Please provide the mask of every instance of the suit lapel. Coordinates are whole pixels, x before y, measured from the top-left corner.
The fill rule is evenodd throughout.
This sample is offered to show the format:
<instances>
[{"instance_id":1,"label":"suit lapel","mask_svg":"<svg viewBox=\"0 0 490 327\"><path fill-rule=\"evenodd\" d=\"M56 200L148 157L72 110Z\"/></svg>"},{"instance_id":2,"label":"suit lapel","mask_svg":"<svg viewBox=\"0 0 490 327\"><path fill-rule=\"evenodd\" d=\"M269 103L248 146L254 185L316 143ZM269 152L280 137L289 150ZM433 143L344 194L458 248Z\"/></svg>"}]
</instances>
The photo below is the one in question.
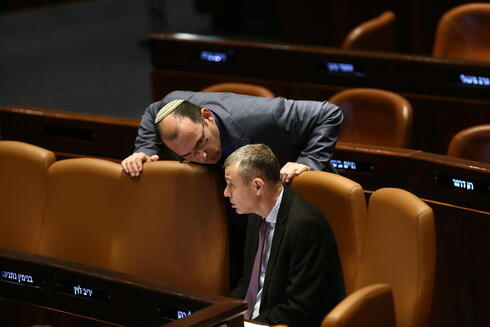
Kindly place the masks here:
<instances>
[{"instance_id":1,"label":"suit lapel","mask_svg":"<svg viewBox=\"0 0 490 327\"><path fill-rule=\"evenodd\" d=\"M285 231L286 229L290 206L292 199L292 194L288 187L284 185L284 191L276 222L276 225L273 237L270 255L267 267L267 270L263 287L263 299L262 303L264 303L267 297L270 278L271 273L274 269Z\"/></svg>"}]
</instances>

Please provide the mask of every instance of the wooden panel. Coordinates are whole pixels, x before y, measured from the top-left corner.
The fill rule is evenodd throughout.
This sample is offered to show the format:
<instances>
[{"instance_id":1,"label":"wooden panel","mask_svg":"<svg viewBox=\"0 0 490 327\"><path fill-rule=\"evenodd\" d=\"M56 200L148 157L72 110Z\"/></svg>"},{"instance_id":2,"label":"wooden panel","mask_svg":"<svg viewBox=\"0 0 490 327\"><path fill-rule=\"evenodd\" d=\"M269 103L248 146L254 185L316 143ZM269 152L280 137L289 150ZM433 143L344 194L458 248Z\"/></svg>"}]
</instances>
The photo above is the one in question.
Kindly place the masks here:
<instances>
[{"instance_id":1,"label":"wooden panel","mask_svg":"<svg viewBox=\"0 0 490 327\"><path fill-rule=\"evenodd\" d=\"M176 89L199 90L209 84L227 81L240 81L260 84L270 88L279 96L296 99L324 100L343 89L357 87L370 87L391 90L407 98L412 104L414 111L413 119L412 148L442 154L446 153L448 142L456 132L470 126L490 122L490 62L481 62L395 54L345 50L332 48L239 41L195 36L182 36L170 34L154 34L151 38L151 50L153 63L152 78L154 100L158 100L167 93Z\"/></svg>"},{"instance_id":2,"label":"wooden panel","mask_svg":"<svg viewBox=\"0 0 490 327\"><path fill-rule=\"evenodd\" d=\"M130 119L98 115L86 114L57 110L27 107L12 107L0 107L0 124L1 138L5 140L15 140L37 145L55 152L59 158L85 156L100 157L112 159L123 159L133 152L134 143L139 125L139 121L135 119Z\"/></svg>"}]
</instances>

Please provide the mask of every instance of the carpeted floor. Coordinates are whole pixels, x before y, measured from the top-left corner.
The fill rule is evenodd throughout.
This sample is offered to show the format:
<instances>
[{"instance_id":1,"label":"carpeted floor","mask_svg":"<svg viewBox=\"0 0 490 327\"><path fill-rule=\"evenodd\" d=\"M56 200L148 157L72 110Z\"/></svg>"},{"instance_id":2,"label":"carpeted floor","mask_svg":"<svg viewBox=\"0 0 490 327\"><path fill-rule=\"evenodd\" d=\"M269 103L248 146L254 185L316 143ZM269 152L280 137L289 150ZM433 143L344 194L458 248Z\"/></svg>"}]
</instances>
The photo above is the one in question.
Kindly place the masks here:
<instances>
[{"instance_id":1,"label":"carpeted floor","mask_svg":"<svg viewBox=\"0 0 490 327\"><path fill-rule=\"evenodd\" d=\"M144 109L151 101L151 94L149 76L151 64L149 50L145 42L149 33L158 30L204 34L213 34L211 17L194 12L193 0L82 0L77 2L70 2L15 11L0 13L0 106L11 105L22 105L134 118L140 118ZM155 17L155 11L150 14L149 7L159 3L159 17ZM262 30L257 30L255 34L264 34Z\"/></svg>"}]
</instances>

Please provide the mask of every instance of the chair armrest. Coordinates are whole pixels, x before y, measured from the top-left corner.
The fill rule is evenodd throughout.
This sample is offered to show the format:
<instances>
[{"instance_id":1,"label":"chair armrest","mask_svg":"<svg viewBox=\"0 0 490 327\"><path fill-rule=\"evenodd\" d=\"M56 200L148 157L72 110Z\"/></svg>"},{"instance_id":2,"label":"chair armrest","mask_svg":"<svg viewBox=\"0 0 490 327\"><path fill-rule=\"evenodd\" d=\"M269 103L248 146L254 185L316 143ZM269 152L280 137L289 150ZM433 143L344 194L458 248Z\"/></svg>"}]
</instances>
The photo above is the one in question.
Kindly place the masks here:
<instances>
[{"instance_id":1,"label":"chair armrest","mask_svg":"<svg viewBox=\"0 0 490 327\"><path fill-rule=\"evenodd\" d=\"M336 306L324 319L321 326L324 327L376 327L396 327L396 323L394 301L392 291L390 286L386 284L374 284L360 289L352 293Z\"/></svg>"}]
</instances>

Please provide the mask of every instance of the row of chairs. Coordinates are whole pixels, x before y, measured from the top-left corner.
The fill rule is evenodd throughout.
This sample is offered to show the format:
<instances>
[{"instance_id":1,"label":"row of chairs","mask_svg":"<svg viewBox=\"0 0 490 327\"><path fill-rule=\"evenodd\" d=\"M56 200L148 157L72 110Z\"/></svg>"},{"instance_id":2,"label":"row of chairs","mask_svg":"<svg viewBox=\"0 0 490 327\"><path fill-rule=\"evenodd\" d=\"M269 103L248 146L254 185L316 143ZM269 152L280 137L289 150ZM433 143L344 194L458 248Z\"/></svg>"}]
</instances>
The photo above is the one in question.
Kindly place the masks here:
<instances>
[{"instance_id":1,"label":"row of chairs","mask_svg":"<svg viewBox=\"0 0 490 327\"><path fill-rule=\"evenodd\" d=\"M385 90L370 88L354 88L341 91L329 98L329 101L340 106L344 115L344 119L339 140L341 142L406 148L410 148L410 141L412 129L412 119L413 111L410 102L399 94ZM448 146L447 155L482 162L490 162L490 123L467 128L454 135ZM228 92L267 97L275 97L274 93L268 89L260 85L241 83L219 83L203 88L203 92Z\"/></svg>"},{"instance_id":2,"label":"row of chairs","mask_svg":"<svg viewBox=\"0 0 490 327\"><path fill-rule=\"evenodd\" d=\"M83 158L56 160L53 152L30 144L13 141L0 141L0 194L0 247L58 258L79 263L122 272L180 287L216 294L228 294L228 245L226 209L222 194L222 180L206 167L170 161L160 161L146 165L144 173L136 181L125 174L118 163L101 159Z\"/></svg>"},{"instance_id":3,"label":"row of chairs","mask_svg":"<svg viewBox=\"0 0 490 327\"><path fill-rule=\"evenodd\" d=\"M116 163L98 159L80 158L55 161L54 154L47 150L21 142L0 141L0 169L5 173L0 176L0 190L4 196L0 197L0 247L45 255L132 274L142 278L158 280L177 286L218 294L226 294L228 282L227 230L221 180L213 170L201 166L168 161L149 163L140 179L132 179L124 174ZM424 326L428 320L431 304L435 264L435 231L432 210L421 200L407 191L391 188L377 190L371 195L367 204L362 186L342 176L325 172L311 171L294 178L292 188L325 213L333 229L338 245L348 297L325 318L323 326L354 326L356 321L362 321L368 325L408 327Z\"/></svg>"},{"instance_id":4,"label":"row of chairs","mask_svg":"<svg viewBox=\"0 0 490 327\"><path fill-rule=\"evenodd\" d=\"M488 32L490 29L490 3L468 3L453 8L447 11L440 19L437 26L432 55L438 57L454 58L486 61L490 61L490 36ZM396 51L396 14L391 11L385 11L380 15L361 24L355 28L347 35L342 44L342 48L349 49L357 49L381 51Z\"/></svg>"},{"instance_id":5,"label":"row of chairs","mask_svg":"<svg viewBox=\"0 0 490 327\"><path fill-rule=\"evenodd\" d=\"M337 241L344 274L347 297L326 316L321 327L379 326L404 327L427 326L432 303L436 255L436 241L434 219L432 209L420 199L411 193L398 188L383 188L371 193L367 206L362 186L355 182L342 176L317 171L302 174L293 180L292 187L308 201L323 211L332 226Z\"/></svg>"}]
</instances>

